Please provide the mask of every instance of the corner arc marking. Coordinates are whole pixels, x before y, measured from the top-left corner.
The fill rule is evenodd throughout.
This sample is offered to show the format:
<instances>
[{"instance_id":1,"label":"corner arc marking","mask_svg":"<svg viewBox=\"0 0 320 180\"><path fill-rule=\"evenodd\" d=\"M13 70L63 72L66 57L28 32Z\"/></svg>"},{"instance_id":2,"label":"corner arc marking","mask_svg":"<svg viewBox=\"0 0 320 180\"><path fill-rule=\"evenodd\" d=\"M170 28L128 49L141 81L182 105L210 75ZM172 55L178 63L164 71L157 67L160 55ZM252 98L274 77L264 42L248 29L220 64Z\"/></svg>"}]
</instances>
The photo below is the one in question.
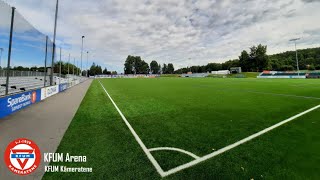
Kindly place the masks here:
<instances>
[{"instance_id":1,"label":"corner arc marking","mask_svg":"<svg viewBox=\"0 0 320 180\"><path fill-rule=\"evenodd\" d=\"M182 149L171 147L159 147L155 148L148 149L150 152L155 151L176 151L181 153L186 154L194 158L195 159L199 159L200 157L188 151Z\"/></svg>"}]
</instances>

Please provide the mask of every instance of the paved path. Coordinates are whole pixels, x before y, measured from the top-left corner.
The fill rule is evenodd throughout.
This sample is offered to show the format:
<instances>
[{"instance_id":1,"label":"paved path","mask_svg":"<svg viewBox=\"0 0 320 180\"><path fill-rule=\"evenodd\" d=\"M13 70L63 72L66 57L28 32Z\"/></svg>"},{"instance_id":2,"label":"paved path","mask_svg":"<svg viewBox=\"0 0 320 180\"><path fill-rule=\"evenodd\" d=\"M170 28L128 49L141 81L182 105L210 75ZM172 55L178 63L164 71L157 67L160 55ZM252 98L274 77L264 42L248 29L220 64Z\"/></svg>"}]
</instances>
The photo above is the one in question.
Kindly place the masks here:
<instances>
[{"instance_id":1,"label":"paved path","mask_svg":"<svg viewBox=\"0 0 320 180\"><path fill-rule=\"evenodd\" d=\"M41 161L41 166L32 174L25 176L13 175L5 165L3 157L6 146L15 139L20 138L25 138L33 140L39 147L43 156L43 152L55 152L63 136L75 114L90 85L93 80L88 80L62 93L60 93L34 105L18 112L6 118L0 119L0 179L8 179L12 180L17 179L41 179L44 174L44 166L48 164L43 163L43 157Z\"/></svg>"}]
</instances>

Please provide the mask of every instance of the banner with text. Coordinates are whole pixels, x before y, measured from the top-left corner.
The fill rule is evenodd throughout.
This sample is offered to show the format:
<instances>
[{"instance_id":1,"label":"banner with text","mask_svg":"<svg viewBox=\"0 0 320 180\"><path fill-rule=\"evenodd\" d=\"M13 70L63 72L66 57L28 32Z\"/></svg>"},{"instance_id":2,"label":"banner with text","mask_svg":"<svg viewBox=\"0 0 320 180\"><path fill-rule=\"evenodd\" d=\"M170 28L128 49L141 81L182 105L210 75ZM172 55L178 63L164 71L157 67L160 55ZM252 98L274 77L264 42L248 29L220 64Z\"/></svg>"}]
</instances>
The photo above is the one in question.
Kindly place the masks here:
<instances>
[{"instance_id":1,"label":"banner with text","mask_svg":"<svg viewBox=\"0 0 320 180\"><path fill-rule=\"evenodd\" d=\"M39 89L37 90L35 90L17 94L1 98L0 99L0 108L1 106L0 113L0 118L2 118L33 104L40 101L41 99L41 90Z\"/></svg>"},{"instance_id":2,"label":"banner with text","mask_svg":"<svg viewBox=\"0 0 320 180\"><path fill-rule=\"evenodd\" d=\"M45 99L58 93L59 93L59 85L54 85L56 86L52 86L44 88L41 89L41 100Z\"/></svg>"}]
</instances>

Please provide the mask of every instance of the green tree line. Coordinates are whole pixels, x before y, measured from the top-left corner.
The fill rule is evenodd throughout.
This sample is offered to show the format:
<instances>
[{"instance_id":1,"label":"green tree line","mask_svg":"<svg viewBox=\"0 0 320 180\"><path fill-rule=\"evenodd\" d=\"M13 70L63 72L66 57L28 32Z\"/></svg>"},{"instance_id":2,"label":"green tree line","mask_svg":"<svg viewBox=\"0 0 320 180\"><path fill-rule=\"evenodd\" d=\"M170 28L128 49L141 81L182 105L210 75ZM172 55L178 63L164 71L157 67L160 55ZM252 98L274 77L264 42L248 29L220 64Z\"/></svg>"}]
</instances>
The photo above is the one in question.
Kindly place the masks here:
<instances>
[{"instance_id":1,"label":"green tree line","mask_svg":"<svg viewBox=\"0 0 320 180\"><path fill-rule=\"evenodd\" d=\"M126 60L124 64L124 73L127 74L173 74L174 72L174 66L172 63L164 64L162 66L155 60L151 61L150 65L146 62L143 60L142 60L140 56L133 56L129 55Z\"/></svg>"},{"instance_id":2,"label":"green tree line","mask_svg":"<svg viewBox=\"0 0 320 180\"><path fill-rule=\"evenodd\" d=\"M69 74L73 74L73 70L74 70L74 74L80 73L80 68L70 63L64 62L62 60L61 65L61 74L68 74L68 67L69 69ZM16 67L10 68L10 70L19 71L30 71L45 72L45 67L43 66L39 67L35 66L31 67L15 66ZM59 73L60 71L60 61L58 61L54 63L54 71L55 73ZM52 67L48 67L46 68L50 68ZM7 68L3 68L4 70Z\"/></svg>"},{"instance_id":3,"label":"green tree line","mask_svg":"<svg viewBox=\"0 0 320 180\"><path fill-rule=\"evenodd\" d=\"M108 71L107 68L104 68L103 71L101 66L94 63L93 63L90 68L88 72L89 76L102 75L115 75L118 73L115 71Z\"/></svg>"},{"instance_id":4,"label":"green tree line","mask_svg":"<svg viewBox=\"0 0 320 180\"><path fill-rule=\"evenodd\" d=\"M54 63L54 73L59 73L60 71L60 64L61 66L61 74L64 75L68 74L68 67L69 69L69 74L76 74L74 75L80 74L80 68L70 63L61 61L58 61ZM91 76L100 75L104 74L105 75L114 75L118 73L115 71L108 71L105 67L103 71L101 66L94 63L93 63L88 71L88 75ZM30 71L45 72L45 67L36 67L38 66L29 67L17 66L12 68L9 70L22 71ZM86 70L83 70L82 73L83 76L87 75L87 74ZM4 70L7 68L3 68ZM51 67L46 67L49 68Z\"/></svg>"},{"instance_id":5,"label":"green tree line","mask_svg":"<svg viewBox=\"0 0 320 180\"><path fill-rule=\"evenodd\" d=\"M249 51L245 50L242 51L238 59L230 60L223 63L208 63L207 65L199 66L194 66L182 68L175 71L176 74L187 73L187 72L200 73L222 70L228 70L232 67L241 67L243 72L259 72L265 70L284 71L297 69L296 58L296 51L289 51L281 53L271 55L267 55L267 46L259 44L260 45L250 47ZM298 50L299 70L320 70L320 47L314 48L304 49Z\"/></svg>"}]
</instances>

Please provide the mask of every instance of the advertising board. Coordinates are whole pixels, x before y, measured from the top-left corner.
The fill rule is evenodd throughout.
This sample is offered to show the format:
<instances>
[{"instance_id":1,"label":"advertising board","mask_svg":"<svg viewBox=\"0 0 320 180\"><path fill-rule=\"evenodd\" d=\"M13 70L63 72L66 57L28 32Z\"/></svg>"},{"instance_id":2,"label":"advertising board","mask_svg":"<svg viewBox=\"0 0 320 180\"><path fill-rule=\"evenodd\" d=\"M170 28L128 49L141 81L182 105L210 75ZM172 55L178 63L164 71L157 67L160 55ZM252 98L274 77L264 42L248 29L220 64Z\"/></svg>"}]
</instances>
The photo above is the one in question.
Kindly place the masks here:
<instances>
[{"instance_id":1,"label":"advertising board","mask_svg":"<svg viewBox=\"0 0 320 180\"><path fill-rule=\"evenodd\" d=\"M45 99L54 95L58 93L59 93L59 85L55 85L55 86L46 87L41 89L41 100Z\"/></svg>"},{"instance_id":2,"label":"advertising board","mask_svg":"<svg viewBox=\"0 0 320 180\"><path fill-rule=\"evenodd\" d=\"M64 84L60 84L59 87L59 92L61 92L65 91L68 87L68 83L62 83Z\"/></svg>"},{"instance_id":3,"label":"advertising board","mask_svg":"<svg viewBox=\"0 0 320 180\"><path fill-rule=\"evenodd\" d=\"M35 90L17 94L1 98L0 99L0 108L1 106L0 113L0 118L2 118L11 114L22 109L31 105L37 102L41 101L41 90L39 89L37 90Z\"/></svg>"}]
</instances>

